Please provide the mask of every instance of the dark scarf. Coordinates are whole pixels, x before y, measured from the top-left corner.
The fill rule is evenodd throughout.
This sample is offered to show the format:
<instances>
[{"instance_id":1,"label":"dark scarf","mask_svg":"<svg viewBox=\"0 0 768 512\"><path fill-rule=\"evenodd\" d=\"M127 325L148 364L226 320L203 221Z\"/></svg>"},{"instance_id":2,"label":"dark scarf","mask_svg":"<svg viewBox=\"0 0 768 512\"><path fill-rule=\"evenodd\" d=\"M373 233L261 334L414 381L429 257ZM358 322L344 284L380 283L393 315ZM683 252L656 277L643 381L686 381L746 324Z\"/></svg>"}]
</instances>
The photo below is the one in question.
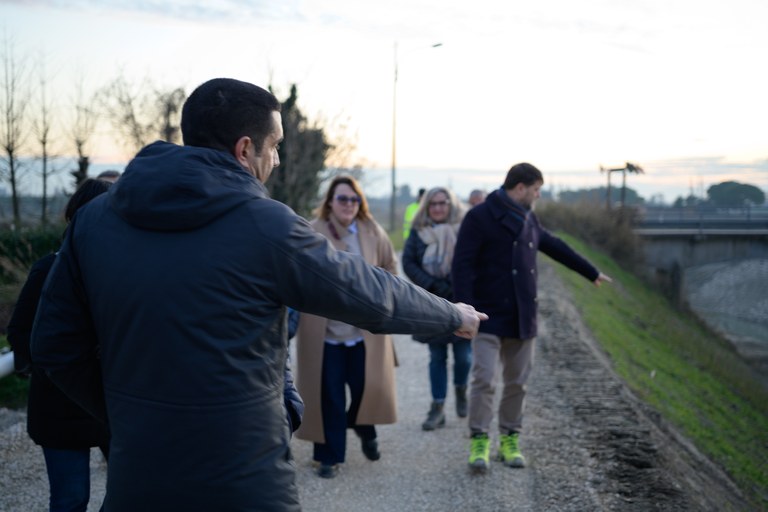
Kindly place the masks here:
<instances>
[{"instance_id":1,"label":"dark scarf","mask_svg":"<svg viewBox=\"0 0 768 512\"><path fill-rule=\"evenodd\" d=\"M516 202L509 197L503 187L501 187L495 192L500 201L507 209L507 213L519 221L524 223L528 220L531 210Z\"/></svg>"}]
</instances>

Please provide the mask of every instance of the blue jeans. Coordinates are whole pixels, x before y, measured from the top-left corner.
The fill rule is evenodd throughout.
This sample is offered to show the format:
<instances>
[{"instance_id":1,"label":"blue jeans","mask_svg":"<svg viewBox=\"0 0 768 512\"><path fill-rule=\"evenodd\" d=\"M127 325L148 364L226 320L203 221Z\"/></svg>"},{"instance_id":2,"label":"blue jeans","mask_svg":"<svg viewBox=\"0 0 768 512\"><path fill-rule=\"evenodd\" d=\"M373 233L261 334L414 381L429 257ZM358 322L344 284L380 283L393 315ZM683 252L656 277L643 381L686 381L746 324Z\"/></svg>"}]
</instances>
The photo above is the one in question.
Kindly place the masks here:
<instances>
[{"instance_id":1,"label":"blue jeans","mask_svg":"<svg viewBox=\"0 0 768 512\"><path fill-rule=\"evenodd\" d=\"M56 449L43 447L50 488L50 512L85 512L89 501L90 491L90 449L72 450Z\"/></svg>"},{"instance_id":2,"label":"blue jeans","mask_svg":"<svg viewBox=\"0 0 768 512\"><path fill-rule=\"evenodd\" d=\"M472 356L470 340L462 340L460 341L453 341L449 344L443 343L429 343L430 357L429 370L431 390L433 401L440 402L444 402L447 394L448 370L447 371L448 349L450 344L453 348L454 363L453 370L454 386L466 386L471 365Z\"/></svg>"}]
</instances>

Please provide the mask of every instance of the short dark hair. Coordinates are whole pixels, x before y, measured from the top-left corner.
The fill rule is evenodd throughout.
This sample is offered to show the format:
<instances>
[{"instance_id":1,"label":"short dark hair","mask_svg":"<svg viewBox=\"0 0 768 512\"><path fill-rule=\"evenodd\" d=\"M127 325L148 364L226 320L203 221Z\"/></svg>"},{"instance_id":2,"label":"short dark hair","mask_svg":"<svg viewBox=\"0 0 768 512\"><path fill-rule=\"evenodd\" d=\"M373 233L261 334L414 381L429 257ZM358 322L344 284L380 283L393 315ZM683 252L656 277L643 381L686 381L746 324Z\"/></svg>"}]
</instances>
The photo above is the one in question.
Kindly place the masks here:
<instances>
[{"instance_id":1,"label":"short dark hair","mask_svg":"<svg viewBox=\"0 0 768 512\"><path fill-rule=\"evenodd\" d=\"M531 164L523 162L513 165L509 170L507 174L503 185L503 189L508 190L513 189L518 183L522 183L526 186L530 186L538 182L544 183L544 180L541 171Z\"/></svg>"},{"instance_id":2,"label":"short dark hair","mask_svg":"<svg viewBox=\"0 0 768 512\"><path fill-rule=\"evenodd\" d=\"M80 184L67 203L64 214L67 224L71 221L78 209L96 197L108 191L112 184L112 182L100 179L87 178Z\"/></svg>"},{"instance_id":3,"label":"short dark hair","mask_svg":"<svg viewBox=\"0 0 768 512\"><path fill-rule=\"evenodd\" d=\"M227 78L217 78L208 81L197 87L187 99L182 109L181 127L184 144L190 146L204 147L226 151L232 153L236 142L243 136L250 137L257 151L261 151L265 139L273 129L272 111L280 111L281 105L274 95L264 89L249 83Z\"/></svg>"}]
</instances>

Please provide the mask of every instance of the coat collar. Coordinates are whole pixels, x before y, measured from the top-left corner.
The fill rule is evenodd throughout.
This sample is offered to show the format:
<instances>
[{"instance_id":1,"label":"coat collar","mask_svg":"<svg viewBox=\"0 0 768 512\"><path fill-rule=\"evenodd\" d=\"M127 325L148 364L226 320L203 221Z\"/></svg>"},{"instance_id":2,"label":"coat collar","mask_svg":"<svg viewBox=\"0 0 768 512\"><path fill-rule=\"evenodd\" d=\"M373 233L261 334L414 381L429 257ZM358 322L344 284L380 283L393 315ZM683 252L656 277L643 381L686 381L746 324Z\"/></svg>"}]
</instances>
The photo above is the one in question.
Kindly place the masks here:
<instances>
[{"instance_id":1,"label":"coat collar","mask_svg":"<svg viewBox=\"0 0 768 512\"><path fill-rule=\"evenodd\" d=\"M525 208L509 198L502 187L490 194L485 203L488 207L494 219L498 220L503 225L515 233L519 232L521 228L527 221L532 211Z\"/></svg>"},{"instance_id":2,"label":"coat collar","mask_svg":"<svg viewBox=\"0 0 768 512\"><path fill-rule=\"evenodd\" d=\"M343 226L339 223L330 215L328 220L316 219L313 223L315 230L325 236L337 250L348 250L347 243L342 239L355 231L358 235L362 255L366 261L371 261L374 255L375 239L371 231L369 222L366 220L356 219L353 230Z\"/></svg>"},{"instance_id":3,"label":"coat collar","mask_svg":"<svg viewBox=\"0 0 768 512\"><path fill-rule=\"evenodd\" d=\"M327 222L327 226L330 234L336 240L341 240L350 235L351 234L357 234L359 229L359 224L357 218L348 226L342 226L333 215L329 215L329 218Z\"/></svg>"}]
</instances>

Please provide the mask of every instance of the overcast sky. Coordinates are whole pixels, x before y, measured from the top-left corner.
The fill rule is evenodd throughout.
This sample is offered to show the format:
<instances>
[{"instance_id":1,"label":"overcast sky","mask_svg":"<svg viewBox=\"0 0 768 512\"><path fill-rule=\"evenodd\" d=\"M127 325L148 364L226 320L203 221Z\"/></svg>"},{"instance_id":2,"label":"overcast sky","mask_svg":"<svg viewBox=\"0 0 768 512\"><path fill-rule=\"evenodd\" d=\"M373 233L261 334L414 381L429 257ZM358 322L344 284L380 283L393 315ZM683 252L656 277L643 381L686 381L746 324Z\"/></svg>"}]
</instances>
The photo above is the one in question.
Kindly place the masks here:
<instances>
[{"instance_id":1,"label":"overcast sky","mask_svg":"<svg viewBox=\"0 0 768 512\"><path fill-rule=\"evenodd\" d=\"M598 167L621 167L626 160L641 165L647 174L629 177L629 185L646 197L659 192L668 200L728 179L752 183L768 191L768 75L765 64L768 51L768 2L761 0L609 0L515 2L510 0L392 0L385 2L350 0L213 1L202 7L186 1L82 1L0 2L0 24L22 53L44 56L62 98L71 97L74 72L85 74L87 83L96 88L121 72L139 81L149 77L160 86L192 88L211 77L228 76L265 86L272 84L284 98L291 83L297 84L303 112L332 126L345 126L345 135L357 145L356 159L372 169L369 193L387 194L391 153L395 48L397 41L397 147L398 181L414 186L450 185L463 197L473 186L497 188L510 164L527 160L543 170L548 183L570 188L600 186L606 182ZM121 163L130 158L108 142L114 138L105 124L93 153L98 163Z\"/></svg>"}]
</instances>

